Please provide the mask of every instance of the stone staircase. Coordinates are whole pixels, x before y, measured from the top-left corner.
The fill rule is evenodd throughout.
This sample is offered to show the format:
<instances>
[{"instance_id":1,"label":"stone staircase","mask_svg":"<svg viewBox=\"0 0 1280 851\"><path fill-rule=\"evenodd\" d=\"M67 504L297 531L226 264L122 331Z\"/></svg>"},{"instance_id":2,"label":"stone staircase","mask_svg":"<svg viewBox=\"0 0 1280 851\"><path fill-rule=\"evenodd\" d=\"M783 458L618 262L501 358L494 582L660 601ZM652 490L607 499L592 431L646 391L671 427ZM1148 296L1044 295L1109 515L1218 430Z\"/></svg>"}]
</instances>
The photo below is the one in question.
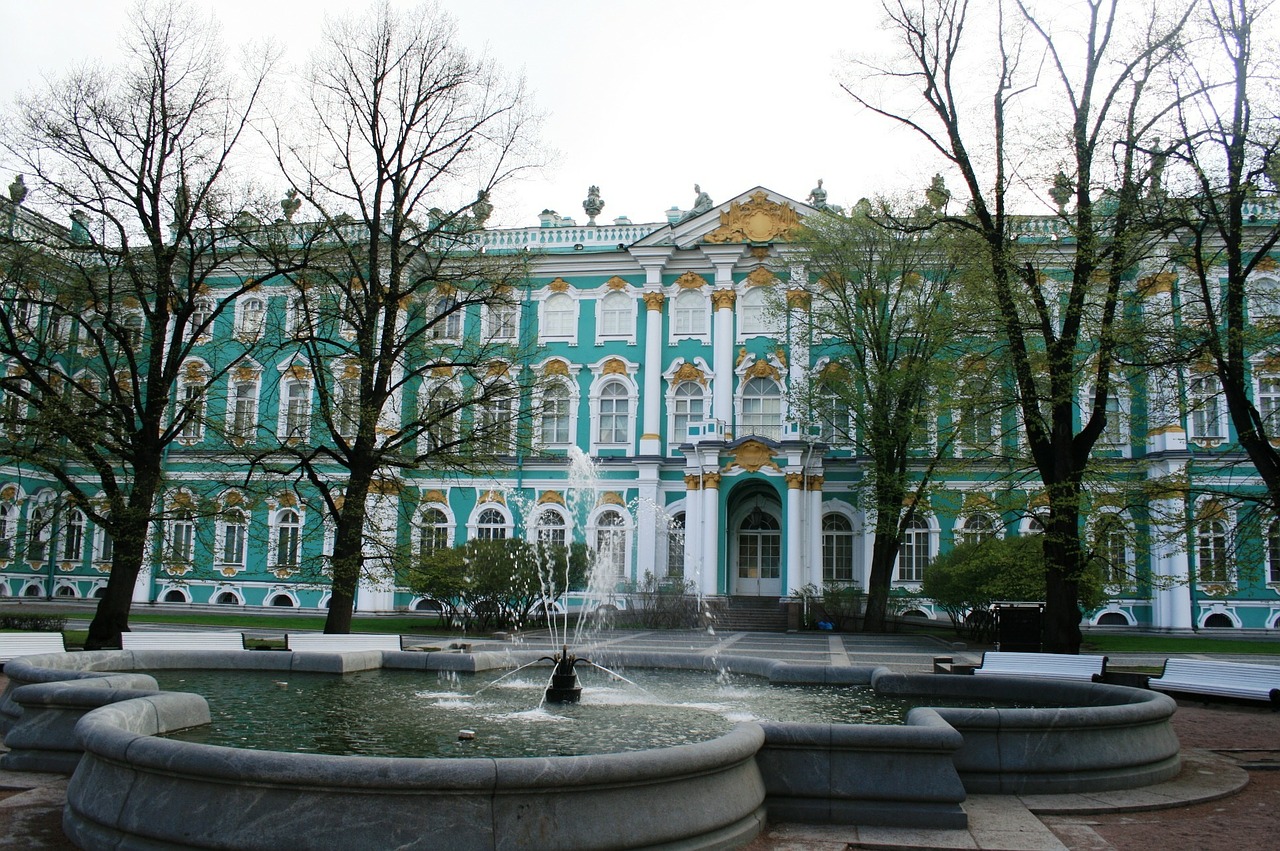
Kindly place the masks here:
<instances>
[{"instance_id":1,"label":"stone staircase","mask_svg":"<svg viewBox=\"0 0 1280 851\"><path fill-rule=\"evenodd\" d=\"M726 596L706 601L713 616L712 626L719 632L763 631L774 632L785 632L788 626L786 610L776 597Z\"/></svg>"}]
</instances>

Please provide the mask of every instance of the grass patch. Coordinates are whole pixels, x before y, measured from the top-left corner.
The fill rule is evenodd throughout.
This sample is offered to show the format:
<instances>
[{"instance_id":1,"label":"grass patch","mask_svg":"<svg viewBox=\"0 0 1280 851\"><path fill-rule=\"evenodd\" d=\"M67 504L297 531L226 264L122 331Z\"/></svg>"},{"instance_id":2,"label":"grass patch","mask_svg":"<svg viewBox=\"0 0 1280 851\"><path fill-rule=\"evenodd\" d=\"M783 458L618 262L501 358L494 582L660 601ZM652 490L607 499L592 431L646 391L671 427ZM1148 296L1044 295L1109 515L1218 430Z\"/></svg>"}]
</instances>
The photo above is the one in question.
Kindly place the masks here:
<instances>
[{"instance_id":1,"label":"grass patch","mask_svg":"<svg viewBox=\"0 0 1280 851\"><path fill-rule=\"evenodd\" d=\"M1266 639L1256 640L1232 638L1213 638L1198 636L1092 634L1084 636L1082 652L1212 653L1271 655L1280 655L1280 641Z\"/></svg>"}]
</instances>

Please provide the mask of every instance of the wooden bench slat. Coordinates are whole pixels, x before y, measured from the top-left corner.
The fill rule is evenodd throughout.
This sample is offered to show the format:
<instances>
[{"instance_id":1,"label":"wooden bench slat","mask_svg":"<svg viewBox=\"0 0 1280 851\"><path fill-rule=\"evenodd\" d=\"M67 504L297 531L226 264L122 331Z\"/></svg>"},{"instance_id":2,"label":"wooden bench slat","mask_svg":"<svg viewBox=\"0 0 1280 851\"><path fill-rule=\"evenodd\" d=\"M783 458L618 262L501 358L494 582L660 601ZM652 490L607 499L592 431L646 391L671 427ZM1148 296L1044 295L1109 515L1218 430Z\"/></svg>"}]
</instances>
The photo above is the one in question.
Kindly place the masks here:
<instances>
[{"instance_id":1,"label":"wooden bench slat","mask_svg":"<svg viewBox=\"0 0 1280 851\"><path fill-rule=\"evenodd\" d=\"M287 649L292 650L338 652L360 650L402 650L400 634L377 634L363 633L343 634L290 633L285 636Z\"/></svg>"},{"instance_id":2,"label":"wooden bench slat","mask_svg":"<svg viewBox=\"0 0 1280 851\"><path fill-rule=\"evenodd\" d=\"M982 664L974 670L974 674L1031 677L1049 677L1063 679L1091 680L1105 672L1107 657L1094 655L1051 654L994 651L984 653Z\"/></svg>"},{"instance_id":3,"label":"wooden bench slat","mask_svg":"<svg viewBox=\"0 0 1280 851\"><path fill-rule=\"evenodd\" d=\"M63 632L19 632L17 633L0 633L0 664L20 656L54 652L66 652Z\"/></svg>"},{"instance_id":4,"label":"wooden bench slat","mask_svg":"<svg viewBox=\"0 0 1280 851\"><path fill-rule=\"evenodd\" d=\"M243 633L218 631L154 631L128 632L122 633L122 649L172 649L176 650L203 649L244 649Z\"/></svg>"},{"instance_id":5,"label":"wooden bench slat","mask_svg":"<svg viewBox=\"0 0 1280 851\"><path fill-rule=\"evenodd\" d=\"M1168 658L1162 675L1149 681L1150 687L1159 690L1248 699L1280 701L1280 666L1275 666L1214 660L1200 660Z\"/></svg>"}]
</instances>

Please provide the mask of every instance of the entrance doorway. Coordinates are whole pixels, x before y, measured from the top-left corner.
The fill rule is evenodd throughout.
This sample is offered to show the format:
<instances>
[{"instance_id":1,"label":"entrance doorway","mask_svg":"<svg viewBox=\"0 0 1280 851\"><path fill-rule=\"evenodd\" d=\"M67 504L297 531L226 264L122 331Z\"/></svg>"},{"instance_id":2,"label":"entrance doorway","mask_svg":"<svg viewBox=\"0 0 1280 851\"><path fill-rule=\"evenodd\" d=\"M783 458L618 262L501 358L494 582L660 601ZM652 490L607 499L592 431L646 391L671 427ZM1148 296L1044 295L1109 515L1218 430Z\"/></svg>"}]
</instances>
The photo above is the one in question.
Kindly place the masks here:
<instances>
[{"instance_id":1,"label":"entrance doorway","mask_svg":"<svg viewBox=\"0 0 1280 851\"><path fill-rule=\"evenodd\" d=\"M781 596L782 539L779 517L758 501L742 518L733 531L732 565L731 572L732 584L731 593L737 595L762 596Z\"/></svg>"}]
</instances>

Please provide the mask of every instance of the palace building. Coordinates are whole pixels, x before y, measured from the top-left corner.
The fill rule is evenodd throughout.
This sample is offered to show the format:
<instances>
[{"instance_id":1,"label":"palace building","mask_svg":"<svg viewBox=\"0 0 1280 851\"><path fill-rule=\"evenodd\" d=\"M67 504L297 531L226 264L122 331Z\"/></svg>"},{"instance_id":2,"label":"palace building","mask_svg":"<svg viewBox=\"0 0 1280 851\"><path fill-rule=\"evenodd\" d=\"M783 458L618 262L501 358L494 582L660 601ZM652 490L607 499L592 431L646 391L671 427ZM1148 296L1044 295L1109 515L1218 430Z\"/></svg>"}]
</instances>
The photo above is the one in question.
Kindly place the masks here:
<instances>
[{"instance_id":1,"label":"palace building","mask_svg":"<svg viewBox=\"0 0 1280 851\"><path fill-rule=\"evenodd\" d=\"M665 222L579 225L548 210L537 227L481 230L475 237L485 252L527 252L530 272L514 310L460 318L527 343L540 393L528 440L501 468L468 478L429 469L405 470L374 496L370 535L384 539L370 561L397 547L418 550L496 536L584 541L622 589L649 576L682 578L704 596L789 597L807 586L866 585L873 537L864 504L868 461L797 401L796 390L825 365L830 347L792 282L808 280L803 256L787 237L814 207L759 186L719 204L702 195L690 211L669 210ZM1091 492L1087 535L1113 564L1108 604L1086 615L1086 623L1180 629L1209 627L1280 630L1280 523L1224 503L1196 483L1256 489L1210 375L1186 374L1126 375L1109 406L1108 430L1098 444L1105 473ZM221 468L216 445L224 432L304 438L316 397L294 361L255 358L227 372L225 393L210 396L207 414L218 430L192 423L168 454L166 518L154 534L154 558L135 588L136 602L325 608L328 590L313 569L333 544L317 507L289 490L254 495ZM104 587L113 545L77 508L61 503L55 481L0 458L0 596L92 598ZM915 593L933 557L960 541L1037 532L1035 485L1010 483L958 455L931 489L928 506L915 506L894 577L895 588ZM208 355L194 347L190 375L217 368L218 341L292 326L290 286L267 279L219 316L208 336ZM359 588L358 612L425 610L427 602L374 570ZM1173 478L1188 486L1147 506L1113 497L1109 482ZM1258 365L1259 408L1280 410L1280 369ZM1166 272L1143 296L1176 305L1179 280ZM944 620L947 616L923 598L903 596L903 613ZM578 476L577 449L594 463L590 479ZM37 215L13 206L9 222L34 220ZM945 427L951 416L943 402L931 416ZM1048 225L1026 238L1052 238Z\"/></svg>"}]
</instances>

